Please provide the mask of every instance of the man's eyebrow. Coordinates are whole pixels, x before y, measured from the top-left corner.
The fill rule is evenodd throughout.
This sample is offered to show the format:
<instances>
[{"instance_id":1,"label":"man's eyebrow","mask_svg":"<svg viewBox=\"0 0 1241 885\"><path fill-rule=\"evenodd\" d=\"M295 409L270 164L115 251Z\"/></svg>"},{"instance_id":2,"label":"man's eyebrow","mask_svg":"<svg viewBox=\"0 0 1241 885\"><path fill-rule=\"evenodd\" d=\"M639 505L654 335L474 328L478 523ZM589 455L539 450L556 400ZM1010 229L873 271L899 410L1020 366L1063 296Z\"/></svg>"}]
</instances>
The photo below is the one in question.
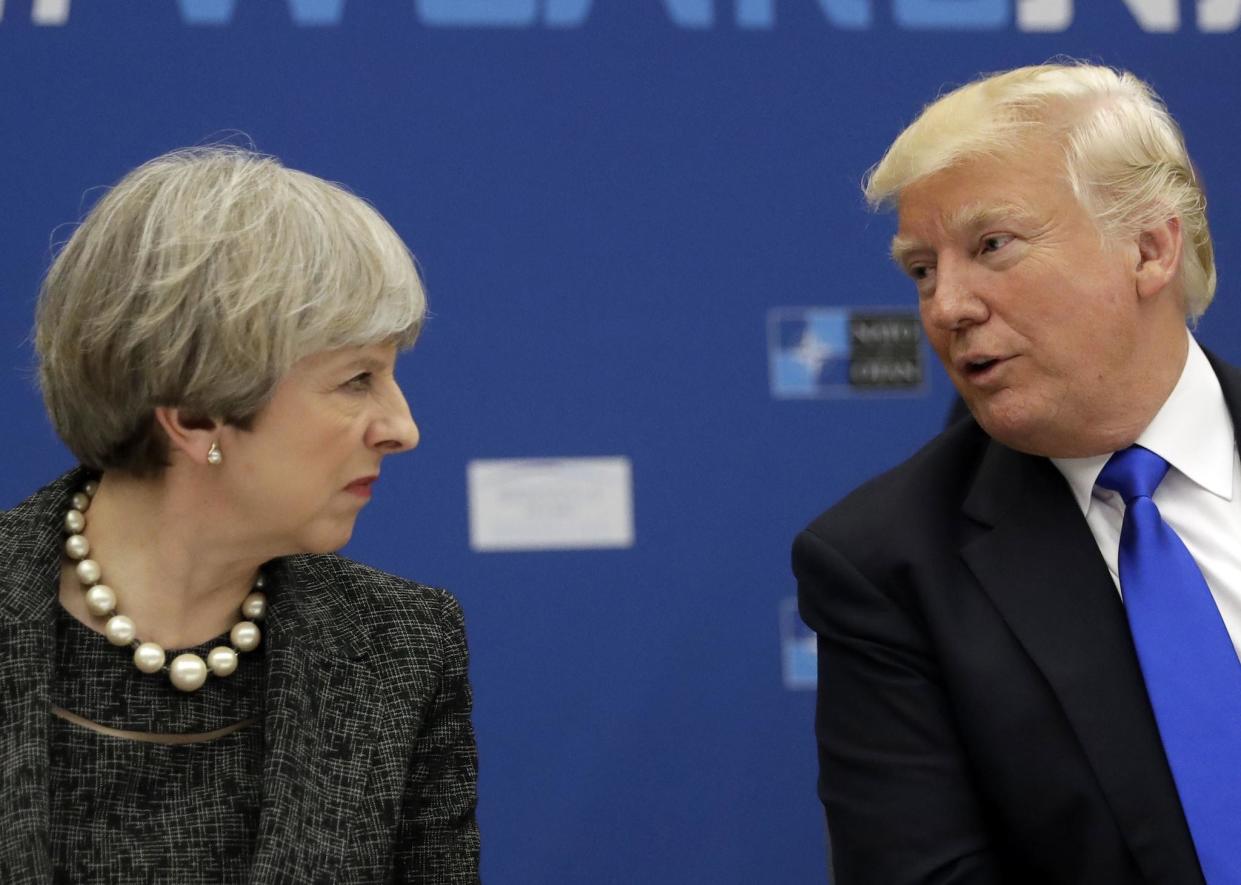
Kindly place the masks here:
<instances>
[{"instance_id":1,"label":"man's eyebrow","mask_svg":"<svg viewBox=\"0 0 1241 885\"><path fill-rule=\"evenodd\" d=\"M1028 209L1016 203L977 203L963 206L946 218L945 228L952 234L974 230L1004 221L1016 220L1025 223L1033 223L1033 218ZM898 234L892 238L890 250L892 260L902 265L909 254L929 248L926 244L916 238Z\"/></svg>"},{"instance_id":2,"label":"man's eyebrow","mask_svg":"<svg viewBox=\"0 0 1241 885\"><path fill-rule=\"evenodd\" d=\"M910 254L925 248L921 242L913 238L898 234L892 238L890 249L890 257L897 264L903 266L906 257Z\"/></svg>"}]
</instances>

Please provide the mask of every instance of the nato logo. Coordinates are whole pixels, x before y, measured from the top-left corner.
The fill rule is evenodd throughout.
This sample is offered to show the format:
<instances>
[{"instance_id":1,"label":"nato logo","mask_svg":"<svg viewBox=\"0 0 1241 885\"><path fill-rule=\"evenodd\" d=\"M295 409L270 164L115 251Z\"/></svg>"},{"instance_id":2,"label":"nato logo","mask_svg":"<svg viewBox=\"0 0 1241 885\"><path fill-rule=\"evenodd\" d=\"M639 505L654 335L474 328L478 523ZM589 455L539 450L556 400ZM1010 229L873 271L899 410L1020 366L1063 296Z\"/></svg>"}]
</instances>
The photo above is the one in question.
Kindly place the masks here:
<instances>
[{"instance_id":1,"label":"nato logo","mask_svg":"<svg viewBox=\"0 0 1241 885\"><path fill-rule=\"evenodd\" d=\"M865 308L774 308L768 313L768 342L771 395L779 399L834 397L873 393L918 394L926 388L925 362L919 319L914 311Z\"/></svg>"},{"instance_id":2,"label":"nato logo","mask_svg":"<svg viewBox=\"0 0 1241 885\"><path fill-rule=\"evenodd\" d=\"M789 690L803 690L814 689L817 684L817 637L799 617L796 598L789 597L780 602L780 623L783 679L785 688Z\"/></svg>"}]
</instances>

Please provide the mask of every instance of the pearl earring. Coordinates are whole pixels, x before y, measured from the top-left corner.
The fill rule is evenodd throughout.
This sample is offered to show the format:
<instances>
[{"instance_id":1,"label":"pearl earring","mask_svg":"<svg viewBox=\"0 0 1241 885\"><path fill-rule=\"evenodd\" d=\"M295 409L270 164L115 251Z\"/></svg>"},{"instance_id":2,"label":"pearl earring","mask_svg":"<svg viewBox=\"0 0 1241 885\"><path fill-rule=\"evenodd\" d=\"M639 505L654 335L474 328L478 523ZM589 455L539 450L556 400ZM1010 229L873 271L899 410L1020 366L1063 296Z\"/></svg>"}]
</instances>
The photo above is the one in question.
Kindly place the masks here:
<instances>
[{"instance_id":1,"label":"pearl earring","mask_svg":"<svg viewBox=\"0 0 1241 885\"><path fill-rule=\"evenodd\" d=\"M223 455L218 443L213 441L207 453L206 458L207 463L213 466L221 464L223 460Z\"/></svg>"}]
</instances>

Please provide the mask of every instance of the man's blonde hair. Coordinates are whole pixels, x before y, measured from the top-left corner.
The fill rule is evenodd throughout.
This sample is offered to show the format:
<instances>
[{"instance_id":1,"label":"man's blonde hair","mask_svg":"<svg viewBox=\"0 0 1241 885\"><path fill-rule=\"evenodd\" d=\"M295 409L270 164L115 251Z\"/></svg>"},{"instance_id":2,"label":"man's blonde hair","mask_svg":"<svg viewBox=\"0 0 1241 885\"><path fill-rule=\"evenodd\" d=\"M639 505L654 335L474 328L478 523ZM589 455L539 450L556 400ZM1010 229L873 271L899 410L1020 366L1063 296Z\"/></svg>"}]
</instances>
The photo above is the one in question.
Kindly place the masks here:
<instances>
[{"instance_id":1,"label":"man's blonde hair","mask_svg":"<svg viewBox=\"0 0 1241 885\"><path fill-rule=\"evenodd\" d=\"M1188 318L1195 321L1209 306L1216 288L1216 275L1204 193L1187 152L1182 132L1151 87L1130 73L1081 62L1025 67L981 78L939 98L899 135L880 162L868 174L863 188L868 201L875 209L898 202L901 191L914 182L972 156L1005 156L1036 140L1049 140L1062 148L1065 175L1082 207L1094 218L1102 234L1112 238L1128 237L1172 217L1180 219L1185 245L1179 276Z\"/></svg>"}]
</instances>

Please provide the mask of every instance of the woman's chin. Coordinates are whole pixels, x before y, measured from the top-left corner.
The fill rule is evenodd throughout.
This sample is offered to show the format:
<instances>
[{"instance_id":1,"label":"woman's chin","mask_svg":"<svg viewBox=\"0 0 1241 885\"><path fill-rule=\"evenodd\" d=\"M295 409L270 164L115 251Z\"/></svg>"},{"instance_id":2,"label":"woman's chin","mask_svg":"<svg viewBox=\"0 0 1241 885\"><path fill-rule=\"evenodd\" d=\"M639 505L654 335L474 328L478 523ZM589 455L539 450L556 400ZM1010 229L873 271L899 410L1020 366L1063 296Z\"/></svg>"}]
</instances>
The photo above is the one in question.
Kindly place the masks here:
<instances>
[{"instance_id":1,"label":"woman's chin","mask_svg":"<svg viewBox=\"0 0 1241 885\"><path fill-rule=\"evenodd\" d=\"M306 532L302 537L298 539L297 552L309 554L328 554L337 552L347 544L353 535L354 524L351 519L346 525L335 524L331 526L317 527L313 530Z\"/></svg>"}]
</instances>

